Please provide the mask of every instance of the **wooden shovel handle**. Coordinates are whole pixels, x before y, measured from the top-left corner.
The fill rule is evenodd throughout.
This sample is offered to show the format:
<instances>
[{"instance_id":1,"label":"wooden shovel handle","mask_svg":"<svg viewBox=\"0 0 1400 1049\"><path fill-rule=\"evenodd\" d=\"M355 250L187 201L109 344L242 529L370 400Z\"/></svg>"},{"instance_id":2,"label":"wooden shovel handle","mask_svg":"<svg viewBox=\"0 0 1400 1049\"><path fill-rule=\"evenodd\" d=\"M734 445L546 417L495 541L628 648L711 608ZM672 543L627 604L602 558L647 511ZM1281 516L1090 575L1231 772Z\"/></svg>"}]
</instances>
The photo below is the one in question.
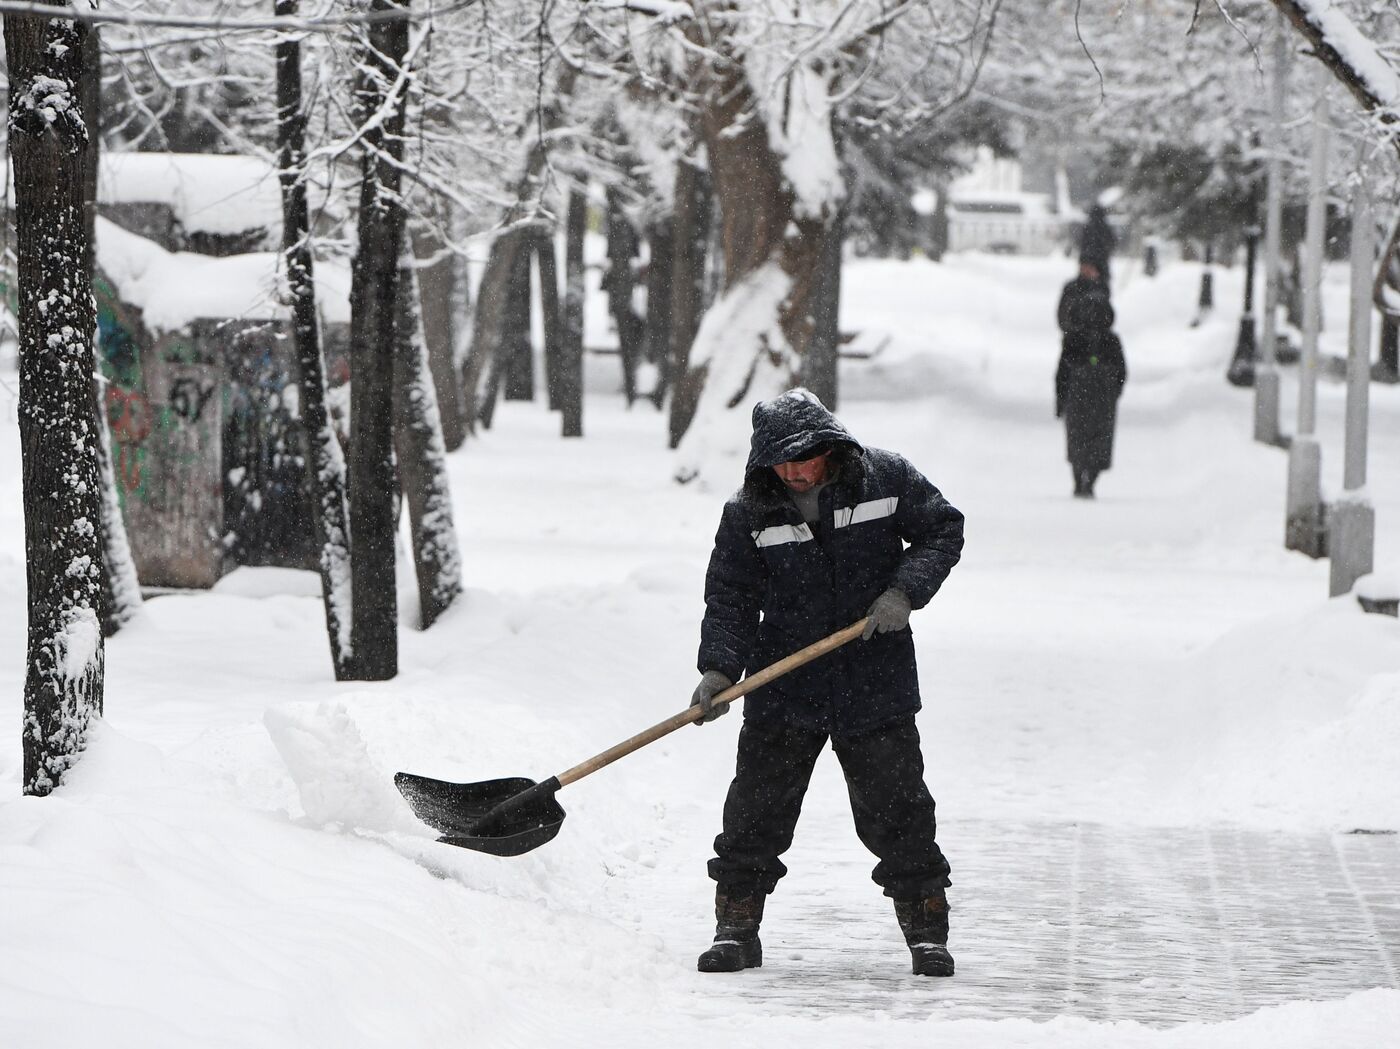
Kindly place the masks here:
<instances>
[{"instance_id":1,"label":"wooden shovel handle","mask_svg":"<svg viewBox=\"0 0 1400 1049\"><path fill-rule=\"evenodd\" d=\"M714 704L727 704L805 664L838 648L861 635L867 623L867 617L778 661L714 696ZM568 785L655 741L680 728L698 721L703 716L699 706L692 706L572 768L556 777L560 787Z\"/></svg>"}]
</instances>

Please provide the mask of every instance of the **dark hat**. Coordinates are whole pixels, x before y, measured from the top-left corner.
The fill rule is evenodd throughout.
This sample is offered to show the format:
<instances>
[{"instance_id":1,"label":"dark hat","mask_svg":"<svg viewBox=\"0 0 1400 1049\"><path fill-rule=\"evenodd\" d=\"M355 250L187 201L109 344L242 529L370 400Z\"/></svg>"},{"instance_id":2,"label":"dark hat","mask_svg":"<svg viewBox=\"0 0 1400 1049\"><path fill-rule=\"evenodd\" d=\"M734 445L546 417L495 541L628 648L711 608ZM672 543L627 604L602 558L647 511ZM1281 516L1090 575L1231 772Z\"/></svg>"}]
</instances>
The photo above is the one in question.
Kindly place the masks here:
<instances>
[{"instance_id":1,"label":"dark hat","mask_svg":"<svg viewBox=\"0 0 1400 1049\"><path fill-rule=\"evenodd\" d=\"M753 409L751 447L745 474L784 463L809 459L838 446L848 446L858 451L861 445L823 404L817 396L804 388L795 388L775 398L758 402Z\"/></svg>"}]
</instances>

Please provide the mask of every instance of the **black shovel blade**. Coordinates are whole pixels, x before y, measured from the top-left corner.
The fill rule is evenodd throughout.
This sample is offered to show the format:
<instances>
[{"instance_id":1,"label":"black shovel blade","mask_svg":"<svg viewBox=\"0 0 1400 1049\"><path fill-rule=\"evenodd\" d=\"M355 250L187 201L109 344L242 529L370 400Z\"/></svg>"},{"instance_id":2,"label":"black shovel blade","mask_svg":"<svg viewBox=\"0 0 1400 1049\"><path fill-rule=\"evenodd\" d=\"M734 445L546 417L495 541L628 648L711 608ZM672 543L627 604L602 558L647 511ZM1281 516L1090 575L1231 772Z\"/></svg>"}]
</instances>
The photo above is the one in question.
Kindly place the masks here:
<instances>
[{"instance_id":1,"label":"black shovel blade","mask_svg":"<svg viewBox=\"0 0 1400 1049\"><path fill-rule=\"evenodd\" d=\"M509 778L460 784L399 771L394 782L418 818L441 833L439 841L459 847L500 856L516 856L539 847L555 837L566 814L553 795L559 786L554 778L541 785L527 778Z\"/></svg>"}]
</instances>

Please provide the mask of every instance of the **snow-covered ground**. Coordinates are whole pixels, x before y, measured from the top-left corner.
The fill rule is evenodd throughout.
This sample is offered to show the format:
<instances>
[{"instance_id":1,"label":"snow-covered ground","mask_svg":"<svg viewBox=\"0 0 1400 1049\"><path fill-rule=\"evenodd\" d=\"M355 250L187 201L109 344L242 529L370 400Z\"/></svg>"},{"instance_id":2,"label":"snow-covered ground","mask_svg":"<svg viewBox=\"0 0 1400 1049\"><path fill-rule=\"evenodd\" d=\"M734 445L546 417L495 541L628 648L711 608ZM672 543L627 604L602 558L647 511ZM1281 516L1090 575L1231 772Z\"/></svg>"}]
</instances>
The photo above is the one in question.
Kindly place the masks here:
<instances>
[{"instance_id":1,"label":"snow-covered ground","mask_svg":"<svg viewBox=\"0 0 1400 1049\"><path fill-rule=\"evenodd\" d=\"M1237 322L1239 271L1217 277L1218 313L1191 329L1198 267L1174 265L1151 281L1124 264L1114 286L1130 371L1114 465L1093 504L1075 501L1050 391L1058 344L1052 313L1067 261L963 256L945 263L852 262L842 320L882 353L844 364L841 416L861 439L908 454L968 516L966 556L934 603L914 617L926 703L920 722L954 878L953 981L917 981L874 885L825 879L833 862L863 868L835 762L822 760L765 933L768 967L730 978L698 975L693 960L711 935L711 885L703 872L732 763L738 716L678 733L562 792L569 816L557 840L523 857L502 860L440 845L409 816L390 783L396 768L461 780L552 775L685 706L692 687L704 567L724 491L673 484L661 415L620 405L613 359L591 357L585 441L564 442L542 405L503 404L492 430L451 458L468 594L431 632L402 631L400 677L385 684L334 684L314 577L276 570L239 570L211 592L158 598L107 647L107 716L63 789L47 799L18 798L25 587L14 373L0 374L0 723L16 727L0 762L0 1044L81 1047L678 1046L1396 1046L1400 1016L1395 970L1377 965L1375 990L1169 1026L1130 1014L1111 1023L1071 988L1049 1019L1004 986L969 1018L944 1019L939 1002L978 979L979 942L976 879L958 878L1009 827L1075 823L1126 836L1224 825L1278 835L1400 827L1400 626L1327 596L1327 566L1282 549L1285 455L1251 442L1251 395L1222 381ZM814 884L865 908L844 936L862 966L889 976L899 1011L849 993L790 1009L759 980L822 973L823 951L783 949L815 907ZM1374 389L1371 496L1378 510L1377 565L1395 565L1400 504L1400 390ZM1319 412L1328 490L1340 488L1341 387L1323 387ZM1327 318L1344 317L1345 274L1329 274ZM1058 872L1034 869L1026 880L1053 884ZM1016 927L1015 900L995 917Z\"/></svg>"}]
</instances>

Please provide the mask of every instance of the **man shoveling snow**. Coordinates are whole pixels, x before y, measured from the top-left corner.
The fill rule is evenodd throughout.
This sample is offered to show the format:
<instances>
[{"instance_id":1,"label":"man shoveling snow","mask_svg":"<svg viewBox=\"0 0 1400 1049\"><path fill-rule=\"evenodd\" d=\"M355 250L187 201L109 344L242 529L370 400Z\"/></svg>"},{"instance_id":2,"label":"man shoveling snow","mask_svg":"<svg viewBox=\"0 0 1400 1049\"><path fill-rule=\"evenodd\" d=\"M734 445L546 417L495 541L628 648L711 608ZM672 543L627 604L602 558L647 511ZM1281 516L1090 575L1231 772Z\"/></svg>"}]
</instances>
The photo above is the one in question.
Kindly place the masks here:
<instances>
[{"instance_id":1,"label":"man shoveling snow","mask_svg":"<svg viewBox=\"0 0 1400 1049\"><path fill-rule=\"evenodd\" d=\"M729 972L762 965L759 927L766 897L787 870L779 857L789 848L813 767L828 738L843 768L858 836L879 860L871 876L892 900L918 975L949 976L955 967L947 945L949 865L936 842L935 803L923 779L923 760L914 716L921 706L909 614L928 603L961 557L964 517L907 461L895 453L862 446L812 393L799 389L756 405L744 484L724 507L706 579L706 605L698 664L702 677L692 700L710 721L728 708L713 701L746 671L815 641L864 615L869 618L861 644L847 647L753 691L746 700L736 765L709 871L716 884L717 936L697 964L703 972Z\"/></svg>"}]
</instances>

